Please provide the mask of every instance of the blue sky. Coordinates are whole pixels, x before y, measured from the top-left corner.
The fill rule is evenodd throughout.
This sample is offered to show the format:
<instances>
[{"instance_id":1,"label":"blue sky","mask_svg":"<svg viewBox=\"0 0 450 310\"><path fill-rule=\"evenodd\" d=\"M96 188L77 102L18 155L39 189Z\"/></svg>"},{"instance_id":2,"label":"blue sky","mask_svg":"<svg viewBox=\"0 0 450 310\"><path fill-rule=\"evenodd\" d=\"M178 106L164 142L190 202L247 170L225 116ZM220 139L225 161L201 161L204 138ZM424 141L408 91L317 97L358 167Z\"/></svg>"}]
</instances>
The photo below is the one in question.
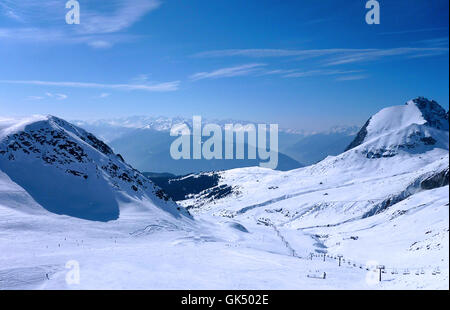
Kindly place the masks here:
<instances>
[{"instance_id":1,"label":"blue sky","mask_svg":"<svg viewBox=\"0 0 450 310\"><path fill-rule=\"evenodd\" d=\"M380 0L381 25L365 24L366 0L304 0L300 1L252 0L79 0L81 11L81 25L65 24L66 0L1 0L0 6L0 116L21 116L33 114L51 114L70 119L90 119L140 115L186 116L201 115L206 118L231 118L279 124L284 127L312 130L347 124L361 125L369 116L385 106L401 104L416 96L425 96L436 100L447 109L449 105L448 0Z\"/></svg>"}]
</instances>

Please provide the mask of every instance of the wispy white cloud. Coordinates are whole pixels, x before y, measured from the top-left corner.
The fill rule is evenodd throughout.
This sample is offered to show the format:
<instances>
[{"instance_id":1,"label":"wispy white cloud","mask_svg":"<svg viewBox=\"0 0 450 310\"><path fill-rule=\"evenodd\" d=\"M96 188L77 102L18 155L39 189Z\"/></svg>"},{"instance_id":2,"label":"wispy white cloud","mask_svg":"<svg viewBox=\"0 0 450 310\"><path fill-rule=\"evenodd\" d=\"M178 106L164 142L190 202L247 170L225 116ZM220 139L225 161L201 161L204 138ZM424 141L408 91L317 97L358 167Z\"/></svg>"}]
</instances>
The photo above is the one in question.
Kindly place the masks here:
<instances>
[{"instance_id":1,"label":"wispy white cloud","mask_svg":"<svg viewBox=\"0 0 450 310\"><path fill-rule=\"evenodd\" d=\"M139 20L148 13L160 7L161 2L157 0L117 0L113 1L109 1L108 5L112 5L116 7L116 10L110 14L104 14L97 11L88 11L83 13L83 21L80 25L80 31L85 34L114 33L128 28Z\"/></svg>"},{"instance_id":2,"label":"wispy white cloud","mask_svg":"<svg viewBox=\"0 0 450 310\"><path fill-rule=\"evenodd\" d=\"M221 78L239 76L246 76L250 75L258 77L263 76L279 76L283 78L301 78L319 76L328 76L349 75L362 72L362 70L334 70L326 69L308 70L308 71L297 69L265 69L266 64L249 64L245 65L224 68L209 72L202 72L191 75L189 79L196 80Z\"/></svg>"},{"instance_id":3,"label":"wispy white cloud","mask_svg":"<svg viewBox=\"0 0 450 310\"><path fill-rule=\"evenodd\" d=\"M3 14L5 16L13 20L20 22L24 22L23 18L17 14L12 10L5 4L0 2L0 10Z\"/></svg>"},{"instance_id":4,"label":"wispy white cloud","mask_svg":"<svg viewBox=\"0 0 450 310\"><path fill-rule=\"evenodd\" d=\"M375 49L309 49L301 50L279 49L228 49L226 50L217 50L202 52L192 55L195 57L205 58L228 57L238 56L254 58L284 57L302 56L313 57L343 53L359 51L372 51Z\"/></svg>"},{"instance_id":5,"label":"wispy white cloud","mask_svg":"<svg viewBox=\"0 0 450 310\"><path fill-rule=\"evenodd\" d=\"M97 97L100 98L106 98L110 96L110 94L108 93L102 93Z\"/></svg>"},{"instance_id":6,"label":"wispy white cloud","mask_svg":"<svg viewBox=\"0 0 450 310\"><path fill-rule=\"evenodd\" d=\"M362 62L374 61L379 59L391 57L400 56L411 58L417 58L422 57L442 55L448 52L448 48L443 48L439 47L435 48L410 48L401 48L383 49L367 52L358 52L341 55L336 56L331 58L326 61L326 65L330 66Z\"/></svg>"},{"instance_id":7,"label":"wispy white cloud","mask_svg":"<svg viewBox=\"0 0 450 310\"><path fill-rule=\"evenodd\" d=\"M134 77L131 81L134 83L147 83L149 80L149 74L139 74L138 76Z\"/></svg>"},{"instance_id":8,"label":"wispy white cloud","mask_svg":"<svg viewBox=\"0 0 450 310\"><path fill-rule=\"evenodd\" d=\"M68 96L64 94L57 94L59 93L53 95L55 96L57 100L64 100L68 98Z\"/></svg>"},{"instance_id":9,"label":"wispy white cloud","mask_svg":"<svg viewBox=\"0 0 450 310\"><path fill-rule=\"evenodd\" d=\"M94 40L96 41L92 41L88 42L88 45L94 48L102 49L107 48L109 48L113 46L113 43L109 41L99 40Z\"/></svg>"},{"instance_id":10,"label":"wispy white cloud","mask_svg":"<svg viewBox=\"0 0 450 310\"><path fill-rule=\"evenodd\" d=\"M5 2L1 1L3 2L0 2L0 14L8 18L12 19L16 21L23 21L21 17L12 9L11 8L5 0Z\"/></svg>"},{"instance_id":11,"label":"wispy white cloud","mask_svg":"<svg viewBox=\"0 0 450 310\"><path fill-rule=\"evenodd\" d=\"M350 81L361 80L369 78L369 76L368 75L360 74L362 75L357 75L341 76L336 78L337 81Z\"/></svg>"},{"instance_id":12,"label":"wispy white cloud","mask_svg":"<svg viewBox=\"0 0 450 310\"><path fill-rule=\"evenodd\" d=\"M271 70L266 70L261 72L260 75L285 75L296 72L298 70L292 69L275 69Z\"/></svg>"},{"instance_id":13,"label":"wispy white cloud","mask_svg":"<svg viewBox=\"0 0 450 310\"><path fill-rule=\"evenodd\" d=\"M56 82L50 81L28 80L0 80L0 83L7 84L37 85L42 86L54 86L58 87L81 88L89 88L106 89L127 90L131 91L135 90L139 90L153 92L163 92L174 91L178 90L180 82L176 81L154 84L107 84L97 83L75 82Z\"/></svg>"},{"instance_id":14,"label":"wispy white cloud","mask_svg":"<svg viewBox=\"0 0 450 310\"><path fill-rule=\"evenodd\" d=\"M47 29L43 29L30 27L23 27L21 28L0 28L0 38L10 39L23 41L27 40L36 42L37 41L46 41L65 40L65 33L60 30Z\"/></svg>"},{"instance_id":15,"label":"wispy white cloud","mask_svg":"<svg viewBox=\"0 0 450 310\"><path fill-rule=\"evenodd\" d=\"M209 72L202 72L196 73L190 76L191 80L214 79L248 75L253 73L265 65L266 64L255 63L250 64L246 64L237 66L223 68L219 69Z\"/></svg>"},{"instance_id":16,"label":"wispy white cloud","mask_svg":"<svg viewBox=\"0 0 450 310\"><path fill-rule=\"evenodd\" d=\"M0 28L0 39L8 39L17 42L34 42L53 43L76 44L86 44L91 47L96 49L109 48L119 43L130 42L139 38L139 36L119 34L97 35L71 35L59 29L31 28L22 27L20 28Z\"/></svg>"},{"instance_id":17,"label":"wispy white cloud","mask_svg":"<svg viewBox=\"0 0 450 310\"><path fill-rule=\"evenodd\" d=\"M237 49L209 51L195 54L194 57L238 57L259 58L292 57L296 59L303 59L320 58L321 64L330 66L361 62L374 61L382 58L395 57L415 57L434 56L448 54L448 47L407 47L379 49L341 49L337 48L327 49L307 49L297 50L275 49Z\"/></svg>"},{"instance_id":18,"label":"wispy white cloud","mask_svg":"<svg viewBox=\"0 0 450 310\"><path fill-rule=\"evenodd\" d=\"M27 100L42 100L46 97L40 96L29 96L28 95Z\"/></svg>"},{"instance_id":19,"label":"wispy white cloud","mask_svg":"<svg viewBox=\"0 0 450 310\"><path fill-rule=\"evenodd\" d=\"M340 70L327 70L319 69L317 70L303 71L299 72L295 72L283 75L283 77L290 78L299 78L317 76L325 76L338 75L351 74L359 72L362 72L359 70L350 70L346 71Z\"/></svg>"},{"instance_id":20,"label":"wispy white cloud","mask_svg":"<svg viewBox=\"0 0 450 310\"><path fill-rule=\"evenodd\" d=\"M414 33L429 32L433 32L445 30L448 30L448 27L436 27L432 28L426 28L414 29L410 29L399 31L385 32L377 33L380 35L392 35L403 34Z\"/></svg>"},{"instance_id":21,"label":"wispy white cloud","mask_svg":"<svg viewBox=\"0 0 450 310\"><path fill-rule=\"evenodd\" d=\"M65 94L57 93L53 93L47 92L46 91L45 96L28 96L27 99L30 100L42 100L46 98L53 98L57 100L64 100L68 98L69 97Z\"/></svg>"},{"instance_id":22,"label":"wispy white cloud","mask_svg":"<svg viewBox=\"0 0 450 310\"><path fill-rule=\"evenodd\" d=\"M420 44L425 44L426 46L433 47L447 47L448 49L449 43L449 37L438 37L440 38L436 38L424 40L417 42Z\"/></svg>"},{"instance_id":23,"label":"wispy white cloud","mask_svg":"<svg viewBox=\"0 0 450 310\"><path fill-rule=\"evenodd\" d=\"M87 2L82 5L81 23L75 27L60 27L67 11L61 1L55 0L42 1L38 0L17 1L5 0L0 3L0 14L20 22L20 26L5 28L0 28L0 38L24 42L49 42L85 44L94 48L109 48L116 44L134 40L139 37L124 32L148 13L159 8L162 3L158 0L109 0L107 4L99 1ZM100 5L108 5L107 9L101 9Z\"/></svg>"}]
</instances>

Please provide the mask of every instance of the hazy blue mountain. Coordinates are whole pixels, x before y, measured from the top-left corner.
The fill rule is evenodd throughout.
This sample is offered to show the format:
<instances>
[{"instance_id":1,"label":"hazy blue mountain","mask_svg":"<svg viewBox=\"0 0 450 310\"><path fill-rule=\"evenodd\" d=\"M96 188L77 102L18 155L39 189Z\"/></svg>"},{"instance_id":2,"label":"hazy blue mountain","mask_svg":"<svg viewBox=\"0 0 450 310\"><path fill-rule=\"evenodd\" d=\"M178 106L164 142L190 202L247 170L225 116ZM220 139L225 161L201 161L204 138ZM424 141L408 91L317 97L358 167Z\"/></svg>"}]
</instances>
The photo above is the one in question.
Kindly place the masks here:
<instances>
[{"instance_id":1,"label":"hazy blue mountain","mask_svg":"<svg viewBox=\"0 0 450 310\"><path fill-rule=\"evenodd\" d=\"M110 143L114 150L119 153L129 162L135 167L141 171L147 171L160 173L166 172L178 175L182 175L192 173L232 169L246 167L259 166L261 160L257 159L211 160L202 159L196 160L173 160L170 154L170 144L178 137L171 137L168 132L149 129L138 129L115 140ZM278 159L278 165L277 170L286 171L302 167L302 164L281 152ZM243 146L247 151L247 145Z\"/></svg>"},{"instance_id":2,"label":"hazy blue mountain","mask_svg":"<svg viewBox=\"0 0 450 310\"><path fill-rule=\"evenodd\" d=\"M299 141L283 150L287 155L306 165L310 165L318 162L330 155L334 156L342 153L355 137L358 127L353 126L347 127L335 128L327 132L318 133L302 137Z\"/></svg>"},{"instance_id":3,"label":"hazy blue mountain","mask_svg":"<svg viewBox=\"0 0 450 310\"><path fill-rule=\"evenodd\" d=\"M184 123L192 128L192 119L177 117L173 118L160 116L156 117L150 116L135 116L121 118L90 121L73 121L79 126L95 134L112 145L115 151L122 154L128 161L140 170L156 172L169 172L177 175L197 172L255 166L259 165L259 160L214 160L210 161L202 160L185 160L175 161L170 158L169 147L174 138L169 135L170 128L175 124ZM279 130L279 170L288 170L312 164L323 159L329 155L336 155L344 151L349 144L354 138L359 128L355 126L343 126L320 132L313 133L283 128ZM228 123L248 124L253 122L230 120L208 120L204 119L203 123L215 123L223 126Z\"/></svg>"}]
</instances>

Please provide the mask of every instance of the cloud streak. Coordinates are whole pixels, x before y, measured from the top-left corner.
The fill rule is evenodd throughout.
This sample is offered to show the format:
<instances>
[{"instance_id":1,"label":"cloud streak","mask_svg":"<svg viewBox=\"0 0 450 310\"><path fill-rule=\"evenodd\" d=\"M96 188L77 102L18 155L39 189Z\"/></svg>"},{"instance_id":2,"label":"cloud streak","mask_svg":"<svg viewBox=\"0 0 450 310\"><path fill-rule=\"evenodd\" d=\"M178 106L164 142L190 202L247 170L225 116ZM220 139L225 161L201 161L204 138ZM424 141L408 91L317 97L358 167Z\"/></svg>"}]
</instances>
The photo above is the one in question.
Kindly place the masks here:
<instances>
[{"instance_id":1,"label":"cloud streak","mask_svg":"<svg viewBox=\"0 0 450 310\"><path fill-rule=\"evenodd\" d=\"M68 98L68 96L64 94L56 93L51 93L47 92L46 95L47 97L54 98L57 100L64 100Z\"/></svg>"},{"instance_id":2,"label":"cloud streak","mask_svg":"<svg viewBox=\"0 0 450 310\"><path fill-rule=\"evenodd\" d=\"M442 55L448 52L448 48L436 47L430 47L432 48L425 47L427 48L397 48L380 50L376 50L368 52L359 52L351 53L344 55L339 55L333 58L329 59L326 63L326 65L330 66L346 64L364 62L374 61L379 59L398 56L402 56L410 58L416 58Z\"/></svg>"},{"instance_id":3,"label":"cloud streak","mask_svg":"<svg viewBox=\"0 0 450 310\"><path fill-rule=\"evenodd\" d=\"M411 29L400 31L384 32L378 34L380 35L392 35L403 34L414 33L429 32L433 32L445 30L448 30L448 27L437 27L433 28L427 28L415 29Z\"/></svg>"},{"instance_id":4,"label":"cloud streak","mask_svg":"<svg viewBox=\"0 0 450 310\"><path fill-rule=\"evenodd\" d=\"M338 70L324 70L318 69L320 70L313 70L307 71L295 72L283 75L283 77L288 78L299 78L317 76L323 76L340 75L356 73L361 72L360 70L350 70L346 71Z\"/></svg>"},{"instance_id":5,"label":"cloud streak","mask_svg":"<svg viewBox=\"0 0 450 310\"><path fill-rule=\"evenodd\" d=\"M368 75L360 74L362 75L357 75L341 76L336 78L336 81L352 81L361 80L369 78L369 76Z\"/></svg>"},{"instance_id":6,"label":"cloud streak","mask_svg":"<svg viewBox=\"0 0 450 310\"><path fill-rule=\"evenodd\" d=\"M354 52L356 49L319 49L299 50L277 49L229 49L225 50L217 50L202 52L192 55L195 57L206 58L229 57L238 56L254 58L284 57L302 56L313 57L328 55L332 54L350 52ZM363 51L371 51L374 49L364 49Z\"/></svg>"},{"instance_id":7,"label":"cloud streak","mask_svg":"<svg viewBox=\"0 0 450 310\"><path fill-rule=\"evenodd\" d=\"M176 81L147 85L139 84L105 84L97 83L75 82L54 82L50 81L28 80L0 80L0 83L7 84L35 85L40 86L54 86L58 87L81 88L111 89L120 90L124 90L133 91L138 90L152 92L167 92L174 91L178 90L180 82Z\"/></svg>"},{"instance_id":8,"label":"cloud streak","mask_svg":"<svg viewBox=\"0 0 450 310\"><path fill-rule=\"evenodd\" d=\"M327 49L309 49L297 50L275 49L235 49L210 51L198 53L193 55L194 57L205 58L236 57L259 58L275 58L290 57L299 60L315 58L319 58L324 66L329 66L374 61L384 58L395 57L403 57L414 58L448 54L448 47L407 47L380 49L341 49L337 48Z\"/></svg>"},{"instance_id":9,"label":"cloud streak","mask_svg":"<svg viewBox=\"0 0 450 310\"><path fill-rule=\"evenodd\" d=\"M46 91L45 96L28 96L27 99L30 100L42 100L46 98L53 98L57 100L64 100L68 98L69 97L65 94L57 93L53 93L47 92Z\"/></svg>"},{"instance_id":10,"label":"cloud streak","mask_svg":"<svg viewBox=\"0 0 450 310\"><path fill-rule=\"evenodd\" d=\"M101 5L106 4L96 1L85 3L82 7L81 23L75 27L61 27L67 11L60 1L49 0L44 2L39 0L15 1L4 0L4 3L0 3L0 14L18 22L20 26L4 28L0 28L0 38L7 39L11 41L32 42L50 42L84 44L96 49L101 48L110 48L115 44L133 40L138 37L124 32L143 18L146 14L159 8L162 3L158 0L109 0L106 8L102 9Z\"/></svg>"},{"instance_id":11,"label":"cloud streak","mask_svg":"<svg viewBox=\"0 0 450 310\"><path fill-rule=\"evenodd\" d=\"M87 34L112 33L124 30L140 20L143 16L150 12L159 8L161 4L161 2L157 0L119 0L114 1L109 1L109 5L116 5L116 10L110 14L101 14L97 11L88 11L83 14L83 21L80 25L82 34Z\"/></svg>"},{"instance_id":12,"label":"cloud streak","mask_svg":"<svg viewBox=\"0 0 450 310\"><path fill-rule=\"evenodd\" d=\"M240 76L245 76L251 74L255 72L266 64L254 63L251 64L246 64L238 66L228 67L219 69L209 72L201 72L193 74L189 78L195 81L205 79L211 79L226 78Z\"/></svg>"},{"instance_id":13,"label":"cloud streak","mask_svg":"<svg viewBox=\"0 0 450 310\"><path fill-rule=\"evenodd\" d=\"M348 76L363 72L361 70L338 70L322 69L303 71L299 69L265 69L266 64L261 64L257 63L255 64L249 64L224 68L208 72L202 72L191 75L189 78L195 81L205 79L215 79L232 77L243 76L253 76L257 77L266 76L278 76L284 78L302 78L322 76L333 76L346 75Z\"/></svg>"}]
</instances>

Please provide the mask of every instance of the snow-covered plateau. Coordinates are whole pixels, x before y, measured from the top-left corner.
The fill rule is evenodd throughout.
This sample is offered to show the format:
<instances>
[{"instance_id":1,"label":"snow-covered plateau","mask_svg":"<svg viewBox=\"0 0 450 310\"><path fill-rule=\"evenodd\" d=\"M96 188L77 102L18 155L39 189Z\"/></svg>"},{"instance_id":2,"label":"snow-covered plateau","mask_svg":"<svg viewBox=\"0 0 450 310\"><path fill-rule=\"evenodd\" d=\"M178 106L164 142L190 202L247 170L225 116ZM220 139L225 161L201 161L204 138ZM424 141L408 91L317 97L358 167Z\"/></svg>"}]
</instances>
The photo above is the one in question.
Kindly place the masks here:
<instances>
[{"instance_id":1,"label":"snow-covered plateau","mask_svg":"<svg viewBox=\"0 0 450 310\"><path fill-rule=\"evenodd\" d=\"M219 184L175 203L160 189L95 136L61 119L51 116L37 116L22 120L0 119L0 289L449 289L449 132L448 113L434 101L418 98L398 106L385 108L370 118L344 153L328 157L317 164L285 172L253 167L217 172Z\"/></svg>"}]
</instances>

